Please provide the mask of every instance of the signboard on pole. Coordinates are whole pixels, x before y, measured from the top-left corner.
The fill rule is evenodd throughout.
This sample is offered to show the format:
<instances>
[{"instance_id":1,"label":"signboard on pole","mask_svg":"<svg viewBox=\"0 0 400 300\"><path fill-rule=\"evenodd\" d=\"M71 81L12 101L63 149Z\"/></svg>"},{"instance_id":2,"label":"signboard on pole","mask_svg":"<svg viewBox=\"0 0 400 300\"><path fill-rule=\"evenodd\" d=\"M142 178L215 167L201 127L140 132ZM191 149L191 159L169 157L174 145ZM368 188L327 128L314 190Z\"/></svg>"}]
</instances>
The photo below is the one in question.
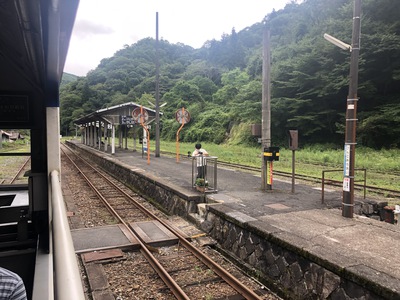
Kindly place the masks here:
<instances>
[{"instance_id":1,"label":"signboard on pole","mask_svg":"<svg viewBox=\"0 0 400 300\"><path fill-rule=\"evenodd\" d=\"M348 145L346 144L344 148L344 176L349 176L350 172L350 145Z\"/></svg>"},{"instance_id":2,"label":"signboard on pole","mask_svg":"<svg viewBox=\"0 0 400 300\"><path fill-rule=\"evenodd\" d=\"M349 192L350 190L350 179L349 177L345 177L343 180L343 191Z\"/></svg>"},{"instance_id":3,"label":"signboard on pole","mask_svg":"<svg viewBox=\"0 0 400 300\"><path fill-rule=\"evenodd\" d=\"M147 153L148 149L147 138L147 130L143 130L143 141L142 139L143 143L142 141L143 152L146 153Z\"/></svg>"},{"instance_id":4,"label":"signboard on pole","mask_svg":"<svg viewBox=\"0 0 400 300\"><path fill-rule=\"evenodd\" d=\"M183 109L179 109L175 114L176 121L181 124L186 124L190 122L190 114L187 110Z\"/></svg>"},{"instance_id":5,"label":"signboard on pole","mask_svg":"<svg viewBox=\"0 0 400 300\"><path fill-rule=\"evenodd\" d=\"M142 107L143 106L135 108L132 112L132 116L133 120L141 125L143 129L142 151L142 154L147 152L147 163L150 164L150 135L148 131L148 127L147 122L149 118L149 115L147 111Z\"/></svg>"},{"instance_id":6,"label":"signboard on pole","mask_svg":"<svg viewBox=\"0 0 400 300\"><path fill-rule=\"evenodd\" d=\"M179 134L182 129L184 125L190 122L190 114L183 106L182 109L177 110L175 114L175 118L178 123L181 124L181 125L176 134L176 161L179 162Z\"/></svg>"},{"instance_id":7,"label":"signboard on pole","mask_svg":"<svg viewBox=\"0 0 400 300\"><path fill-rule=\"evenodd\" d=\"M120 124L123 125L133 125L137 122L135 122L132 116L120 116Z\"/></svg>"},{"instance_id":8,"label":"signboard on pole","mask_svg":"<svg viewBox=\"0 0 400 300\"><path fill-rule=\"evenodd\" d=\"M148 112L144 108L138 107L132 111L132 117L134 121L140 123L144 123L148 121L149 116Z\"/></svg>"}]
</instances>

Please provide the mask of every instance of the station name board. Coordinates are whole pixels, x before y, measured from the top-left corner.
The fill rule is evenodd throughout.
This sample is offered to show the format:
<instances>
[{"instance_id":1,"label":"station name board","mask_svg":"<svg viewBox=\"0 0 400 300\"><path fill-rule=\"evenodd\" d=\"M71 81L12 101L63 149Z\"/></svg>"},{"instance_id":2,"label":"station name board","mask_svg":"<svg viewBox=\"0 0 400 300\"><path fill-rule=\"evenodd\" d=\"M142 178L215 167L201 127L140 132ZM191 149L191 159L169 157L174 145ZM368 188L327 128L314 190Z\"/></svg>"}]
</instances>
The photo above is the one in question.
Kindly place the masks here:
<instances>
[{"instance_id":1,"label":"station name board","mask_svg":"<svg viewBox=\"0 0 400 300\"><path fill-rule=\"evenodd\" d=\"M6 122L23 123L29 123L29 109L28 96L24 95L0 95L0 122L2 123Z\"/></svg>"},{"instance_id":2,"label":"station name board","mask_svg":"<svg viewBox=\"0 0 400 300\"><path fill-rule=\"evenodd\" d=\"M123 125L134 125L135 123L135 122L132 116L120 116L120 124Z\"/></svg>"}]
</instances>

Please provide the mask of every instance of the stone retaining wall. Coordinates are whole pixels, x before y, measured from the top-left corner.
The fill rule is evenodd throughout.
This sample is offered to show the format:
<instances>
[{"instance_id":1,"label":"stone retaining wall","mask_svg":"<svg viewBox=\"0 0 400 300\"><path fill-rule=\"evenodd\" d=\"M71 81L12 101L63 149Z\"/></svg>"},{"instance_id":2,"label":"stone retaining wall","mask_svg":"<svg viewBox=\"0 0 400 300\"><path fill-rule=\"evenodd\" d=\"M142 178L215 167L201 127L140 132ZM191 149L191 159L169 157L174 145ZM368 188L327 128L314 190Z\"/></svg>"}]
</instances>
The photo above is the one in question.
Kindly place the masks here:
<instances>
[{"instance_id":1,"label":"stone retaining wall","mask_svg":"<svg viewBox=\"0 0 400 300\"><path fill-rule=\"evenodd\" d=\"M215 239L224 251L236 261L240 262L257 278L280 295L285 299L333 299L337 300L350 299L364 300L377 299L400 299L398 294L373 282L368 280L360 274L352 273L347 270L340 269L332 263L302 249L300 245L297 245L274 233L274 229L263 222L250 218L249 220L232 217L232 212L228 207L217 205L208 205L205 220L200 226Z\"/></svg>"},{"instance_id":2,"label":"stone retaining wall","mask_svg":"<svg viewBox=\"0 0 400 300\"><path fill-rule=\"evenodd\" d=\"M120 161L112 157L106 156L101 152L94 149L87 150L84 146L66 141L67 145L81 153L82 157L97 164L102 168L122 182L156 206L169 214L173 214L185 217L188 217L188 214L197 212L197 204L205 201L203 196L196 193L192 195L188 195L180 188L162 179L145 172L144 170L135 168Z\"/></svg>"}]
</instances>

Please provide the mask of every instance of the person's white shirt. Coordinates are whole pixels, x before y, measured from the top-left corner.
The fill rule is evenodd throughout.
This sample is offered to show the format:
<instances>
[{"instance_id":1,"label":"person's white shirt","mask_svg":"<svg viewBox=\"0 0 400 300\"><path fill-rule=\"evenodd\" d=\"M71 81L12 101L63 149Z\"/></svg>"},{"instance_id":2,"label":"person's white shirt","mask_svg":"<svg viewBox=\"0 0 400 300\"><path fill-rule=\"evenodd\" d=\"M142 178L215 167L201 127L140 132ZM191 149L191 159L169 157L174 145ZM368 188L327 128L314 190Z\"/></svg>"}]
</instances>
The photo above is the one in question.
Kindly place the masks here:
<instances>
[{"instance_id":1,"label":"person's white shirt","mask_svg":"<svg viewBox=\"0 0 400 300\"><path fill-rule=\"evenodd\" d=\"M209 155L205 149L201 148L199 149L195 149L192 155L193 157L197 157L197 167L200 167L206 164L206 158L204 157Z\"/></svg>"}]
</instances>

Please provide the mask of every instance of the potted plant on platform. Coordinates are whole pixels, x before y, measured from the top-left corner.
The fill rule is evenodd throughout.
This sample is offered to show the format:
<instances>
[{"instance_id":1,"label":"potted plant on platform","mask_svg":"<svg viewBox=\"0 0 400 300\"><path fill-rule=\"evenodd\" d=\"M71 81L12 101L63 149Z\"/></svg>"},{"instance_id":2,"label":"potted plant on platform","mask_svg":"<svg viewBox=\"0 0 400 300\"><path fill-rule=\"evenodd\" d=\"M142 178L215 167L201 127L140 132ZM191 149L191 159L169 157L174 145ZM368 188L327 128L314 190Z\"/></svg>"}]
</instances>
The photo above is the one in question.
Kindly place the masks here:
<instances>
[{"instance_id":1,"label":"potted plant on platform","mask_svg":"<svg viewBox=\"0 0 400 300\"><path fill-rule=\"evenodd\" d=\"M204 193L208 185L208 182L203 178L197 178L195 183L196 187L197 190Z\"/></svg>"}]
</instances>

